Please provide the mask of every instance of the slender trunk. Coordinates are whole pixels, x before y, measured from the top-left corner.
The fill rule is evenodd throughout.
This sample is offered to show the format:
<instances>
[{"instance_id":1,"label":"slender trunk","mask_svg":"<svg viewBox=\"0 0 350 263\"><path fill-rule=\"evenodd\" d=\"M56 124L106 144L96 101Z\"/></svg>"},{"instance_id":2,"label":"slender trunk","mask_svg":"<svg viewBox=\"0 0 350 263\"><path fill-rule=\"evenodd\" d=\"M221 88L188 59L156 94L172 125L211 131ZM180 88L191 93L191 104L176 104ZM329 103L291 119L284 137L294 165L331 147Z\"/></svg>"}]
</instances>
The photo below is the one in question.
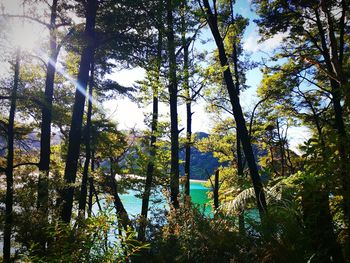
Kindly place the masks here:
<instances>
[{"instance_id":1,"label":"slender trunk","mask_svg":"<svg viewBox=\"0 0 350 263\"><path fill-rule=\"evenodd\" d=\"M273 149L275 147L271 146L269 148L270 151L271 161L272 170L275 172L276 176L280 176L280 175L275 166L274 154Z\"/></svg>"},{"instance_id":2,"label":"slender trunk","mask_svg":"<svg viewBox=\"0 0 350 263\"><path fill-rule=\"evenodd\" d=\"M93 202L93 196L95 196L95 199L99 209L99 211L102 211L102 208L101 203L99 198L98 193L94 185L94 181L92 177L89 177L89 193L88 210L88 217L90 217L92 212Z\"/></svg>"},{"instance_id":3,"label":"slender trunk","mask_svg":"<svg viewBox=\"0 0 350 263\"><path fill-rule=\"evenodd\" d=\"M140 222L140 226L138 234L138 240L145 240L145 232L147 224L147 220L150 194L152 185L154 169L154 164L156 153L157 130L158 124L158 102L159 90L158 92L159 85L159 81L161 62L162 56L161 58L162 46L162 29L159 29L158 38L158 42L156 64L157 62L156 71L156 75L155 84L152 88L153 96L153 109L151 130L150 151L150 155L149 160L147 166L146 180L145 184L145 188L142 199L141 217Z\"/></svg>"},{"instance_id":4,"label":"slender trunk","mask_svg":"<svg viewBox=\"0 0 350 263\"><path fill-rule=\"evenodd\" d=\"M86 96L85 96L89 75L90 66L94 56L95 42L95 36L94 32L96 13L98 4L96 0L89 0L87 3L87 8L85 34L87 45L83 50L81 57L81 59L77 81L71 126L69 134L69 138L66 164L65 169L64 178L66 186L62 191L62 197L63 203L61 213L61 220L69 224L72 215L74 188L71 184L75 183L78 161L80 150L81 136L81 132L85 102Z\"/></svg>"},{"instance_id":5,"label":"slender trunk","mask_svg":"<svg viewBox=\"0 0 350 263\"><path fill-rule=\"evenodd\" d=\"M241 181L243 180L244 172L243 160L242 156L241 145L240 135L237 129L236 132L236 141L237 159L237 174L239 179L237 180ZM240 234L244 234L245 230L244 213L244 210L240 212L238 220L239 220L239 232Z\"/></svg>"},{"instance_id":6,"label":"slender trunk","mask_svg":"<svg viewBox=\"0 0 350 263\"><path fill-rule=\"evenodd\" d=\"M236 141L237 161L237 170L238 176L243 177L243 168L244 170L243 163L243 159L242 157L240 132L238 128L236 128ZM234 68L235 88L237 93L239 94L240 92L239 70L238 67L238 58L236 41L234 38L233 43L233 48L232 57ZM233 8L231 11L231 16L232 22L234 19L233 12ZM231 3L231 9L233 3Z\"/></svg>"},{"instance_id":7,"label":"slender trunk","mask_svg":"<svg viewBox=\"0 0 350 263\"><path fill-rule=\"evenodd\" d=\"M88 174L90 161L91 157L90 136L91 125L92 109L92 94L94 83L94 65L92 62L90 72L90 81L88 99L88 103L87 120L85 130L85 143L86 153L83 171L81 186L79 205L79 213L81 213L81 216L84 217L85 213L87 194Z\"/></svg>"},{"instance_id":8,"label":"slender trunk","mask_svg":"<svg viewBox=\"0 0 350 263\"><path fill-rule=\"evenodd\" d=\"M244 167L242 155L240 133L237 127L236 130L236 141L237 163L237 174L239 179L238 180L242 183L243 178L244 174ZM240 93L239 68L238 70L238 54L236 40L237 39L233 39L232 58L234 67L234 71L235 87L238 94ZM241 211L238 218L239 228L239 232L242 236L245 232L244 211L245 210ZM231 0L230 4L231 10L231 16L232 22L234 22L233 3L233 1ZM250 131L251 133L251 127L249 130L249 137L251 136ZM252 119L253 117L254 111L252 114Z\"/></svg>"},{"instance_id":9,"label":"slender trunk","mask_svg":"<svg viewBox=\"0 0 350 263\"><path fill-rule=\"evenodd\" d=\"M110 170L109 183L112 195L113 195L114 203L119 222L120 222L121 226L126 230L130 227L131 227L131 222L129 218L126 210L119 196L118 191L117 182L114 176L115 175L113 169L113 160L114 159L110 158Z\"/></svg>"},{"instance_id":10,"label":"slender trunk","mask_svg":"<svg viewBox=\"0 0 350 263\"><path fill-rule=\"evenodd\" d=\"M16 58L14 72L14 82L12 90L8 125L7 134L7 155L6 178L6 187L5 210L5 219L4 232L3 255L3 259L5 263L11 262L11 237L13 218L13 197L14 193L13 184L13 172L14 150L14 126L16 107L17 94L19 83L20 59L20 51L19 48L16 52Z\"/></svg>"},{"instance_id":11,"label":"slender trunk","mask_svg":"<svg viewBox=\"0 0 350 263\"><path fill-rule=\"evenodd\" d=\"M280 132L280 128L278 118L276 121L276 125L278 140L278 142L280 150L280 154L281 168L280 173L281 171L281 176L284 177L285 173L285 159L283 143L282 137Z\"/></svg>"},{"instance_id":12,"label":"slender trunk","mask_svg":"<svg viewBox=\"0 0 350 263\"><path fill-rule=\"evenodd\" d=\"M240 135L238 131L237 130L236 136L237 160L237 173L239 177L239 178L243 178L244 169L243 164L243 159L242 155L241 146Z\"/></svg>"},{"instance_id":13,"label":"slender trunk","mask_svg":"<svg viewBox=\"0 0 350 263\"><path fill-rule=\"evenodd\" d=\"M171 160L170 183L170 191L171 203L176 210L179 206L178 196L179 194L179 143L178 139L179 133L178 129L177 108L177 91L178 93L176 70L176 64L175 47L173 23L173 0L167 0L167 24L168 26L167 31L168 45L169 67L169 86L168 86L170 97L170 107L171 129Z\"/></svg>"},{"instance_id":14,"label":"slender trunk","mask_svg":"<svg viewBox=\"0 0 350 263\"><path fill-rule=\"evenodd\" d=\"M287 164L290 169L290 174L294 174L295 172L295 168L291 158L290 151L291 153L290 149L289 144L290 143L286 142L286 151L285 149L286 154L286 158L289 163L289 165Z\"/></svg>"},{"instance_id":15,"label":"slender trunk","mask_svg":"<svg viewBox=\"0 0 350 263\"><path fill-rule=\"evenodd\" d=\"M88 207L87 211L88 217L91 217L92 211L93 194L93 178L91 176L87 179L89 179L89 190L88 203Z\"/></svg>"},{"instance_id":16,"label":"slender trunk","mask_svg":"<svg viewBox=\"0 0 350 263\"><path fill-rule=\"evenodd\" d=\"M192 132L192 117L191 106L191 102L186 102L186 118L187 122L186 133L185 155L185 161L184 170L186 178L185 190L185 194L190 197L190 180L191 176L190 172L191 162L191 158Z\"/></svg>"},{"instance_id":17,"label":"slender trunk","mask_svg":"<svg viewBox=\"0 0 350 263\"><path fill-rule=\"evenodd\" d=\"M186 35L187 27L185 18L186 6L186 1L183 0L181 3L182 5L183 13L181 17L182 31L182 45L184 54L183 61L183 86L185 94L186 100L186 132L185 155L185 159L184 170L186 182L185 183L185 194L188 198L190 195L190 171L191 149L192 123L192 117L191 106L192 100L190 95L189 80L189 47L187 42Z\"/></svg>"},{"instance_id":18,"label":"slender trunk","mask_svg":"<svg viewBox=\"0 0 350 263\"><path fill-rule=\"evenodd\" d=\"M214 208L216 211L219 207L219 174L220 172L218 168L215 172L214 183L214 189L213 193L214 201Z\"/></svg>"},{"instance_id":19,"label":"slender trunk","mask_svg":"<svg viewBox=\"0 0 350 263\"><path fill-rule=\"evenodd\" d=\"M96 191L94 186L94 182L92 174L90 174L89 181L89 192L88 209L88 217L92 216L91 215L93 202L93 194L97 192ZM94 155L95 157L94 151L95 150L91 149L91 172L94 172ZM98 198L97 193L96 195L97 200L99 207L100 205L98 201ZM101 206L100 209L101 211Z\"/></svg>"},{"instance_id":20,"label":"slender trunk","mask_svg":"<svg viewBox=\"0 0 350 263\"><path fill-rule=\"evenodd\" d=\"M52 106L54 85L54 81L56 69L56 64L58 55L57 42L56 24L57 10L57 4L58 0L53 0L51 8L50 29L50 37L49 35L50 43L49 60L47 64L47 68L45 84L45 89L44 100L42 104L42 116L40 140L40 150L39 173L38 188L37 203L37 207L43 214L47 214L49 193L48 192L48 182L50 159L50 149L51 133L52 111Z\"/></svg>"},{"instance_id":21,"label":"slender trunk","mask_svg":"<svg viewBox=\"0 0 350 263\"><path fill-rule=\"evenodd\" d=\"M241 106L239 100L238 93L233 82L231 71L228 62L222 38L219 31L217 23L216 18L213 14L208 0L203 0L208 22L215 41L219 52L219 57L221 65L224 70L224 78L227 88L232 106L235 120L238 129L240 133L243 149L248 165L256 197L257 205L261 218L267 210L265 195L263 189L263 185L262 185L258 170L249 136Z\"/></svg>"}]
</instances>

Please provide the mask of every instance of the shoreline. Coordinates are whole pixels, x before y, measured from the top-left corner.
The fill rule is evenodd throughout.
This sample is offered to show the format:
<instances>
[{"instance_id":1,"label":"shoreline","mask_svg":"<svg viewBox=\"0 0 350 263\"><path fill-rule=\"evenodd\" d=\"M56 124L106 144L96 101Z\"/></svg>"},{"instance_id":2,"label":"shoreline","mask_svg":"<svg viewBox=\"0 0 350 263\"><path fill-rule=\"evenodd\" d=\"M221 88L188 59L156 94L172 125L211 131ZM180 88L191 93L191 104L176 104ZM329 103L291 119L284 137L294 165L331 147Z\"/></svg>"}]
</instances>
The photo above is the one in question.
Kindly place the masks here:
<instances>
[{"instance_id":1,"label":"shoreline","mask_svg":"<svg viewBox=\"0 0 350 263\"><path fill-rule=\"evenodd\" d=\"M208 181L206 180L192 179L190 179L190 182L196 182L201 183L205 183Z\"/></svg>"},{"instance_id":2,"label":"shoreline","mask_svg":"<svg viewBox=\"0 0 350 263\"><path fill-rule=\"evenodd\" d=\"M143 177L133 174L116 174L115 177L116 181L119 181L123 179L131 179L144 180L147 178ZM201 183L206 183L207 181L208 180L191 179L190 178L190 182Z\"/></svg>"}]
</instances>

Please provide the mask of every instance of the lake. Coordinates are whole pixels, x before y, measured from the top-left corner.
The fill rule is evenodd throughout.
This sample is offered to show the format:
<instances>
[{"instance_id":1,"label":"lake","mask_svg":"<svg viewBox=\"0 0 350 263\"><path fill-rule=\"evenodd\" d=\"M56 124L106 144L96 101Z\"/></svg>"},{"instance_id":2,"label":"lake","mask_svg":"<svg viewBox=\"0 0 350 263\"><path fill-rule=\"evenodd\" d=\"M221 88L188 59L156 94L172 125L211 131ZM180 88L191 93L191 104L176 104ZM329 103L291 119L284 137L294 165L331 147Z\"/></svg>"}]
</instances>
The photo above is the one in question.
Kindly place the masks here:
<instances>
[{"instance_id":1,"label":"lake","mask_svg":"<svg viewBox=\"0 0 350 263\"><path fill-rule=\"evenodd\" d=\"M206 206L205 212L210 212L209 200L207 196L207 192L211 190L204 186L205 181L202 182L198 181L190 181L190 193L193 203L197 204L202 207ZM126 210L130 216L134 218L136 216L141 213L141 206L142 202L141 199L135 196L135 195L139 193L133 190L129 190L128 192L120 195L120 197ZM164 197L159 194L155 197L151 195L151 200L158 199L162 199L163 201L157 204L157 207L162 208L164 207L167 208L167 204Z\"/></svg>"}]
</instances>

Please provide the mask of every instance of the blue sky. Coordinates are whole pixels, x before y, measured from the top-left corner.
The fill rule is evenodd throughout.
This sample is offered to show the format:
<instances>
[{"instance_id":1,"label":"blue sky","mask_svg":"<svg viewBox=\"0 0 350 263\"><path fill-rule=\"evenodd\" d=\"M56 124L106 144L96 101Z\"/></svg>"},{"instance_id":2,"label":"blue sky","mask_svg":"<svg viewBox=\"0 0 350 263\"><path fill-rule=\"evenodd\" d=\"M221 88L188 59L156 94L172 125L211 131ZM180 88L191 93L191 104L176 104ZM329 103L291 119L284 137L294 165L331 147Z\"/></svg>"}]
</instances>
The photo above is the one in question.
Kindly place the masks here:
<instances>
[{"instance_id":1,"label":"blue sky","mask_svg":"<svg viewBox=\"0 0 350 263\"><path fill-rule=\"evenodd\" d=\"M245 17L249 18L250 22L244 34L244 49L251 57L251 61L261 61L261 58L272 51L280 43L280 39L275 39L260 44L258 43L259 37L257 27L253 20L258 17L255 12L251 10L251 6L249 0L238 0L235 5L236 12L239 13ZM142 122L143 118L142 109L138 109L136 105L132 105L132 103L127 100L121 99L117 103L113 102L106 103L108 108L112 107L116 115L115 118L118 121L121 128L127 128L136 126L142 128L144 127ZM241 102L244 108L248 111L253 107L258 100L256 96L256 89L260 82L262 76L259 68L256 68L247 72L247 81L246 83L250 88L245 91L241 94ZM132 85L137 80L144 78L144 72L141 68L137 68L130 70L123 70L115 73L109 76L124 85ZM196 118L194 118L193 129L195 131L204 131L209 132L210 128L210 124L206 121L207 117L203 109L204 106L202 102L200 105L195 105L195 110ZM201 34L201 39L205 40L210 38L210 41L202 46L197 40L196 48L209 51L209 52L215 49L215 45L210 31L207 27ZM125 108L133 110L133 118L127 117L123 114ZM180 111L179 115L181 115L182 109L180 105Z\"/></svg>"},{"instance_id":2,"label":"blue sky","mask_svg":"<svg viewBox=\"0 0 350 263\"><path fill-rule=\"evenodd\" d=\"M259 62L263 57L267 58L268 54L272 54L273 50L279 46L283 38L283 34L278 34L273 38L263 42L259 42L260 37L258 31L257 25L252 21L258 17L252 9L249 0L237 0L235 6L235 12L240 14L245 17L249 18L250 22L244 34L243 45L245 52L249 54L251 60ZM120 129L126 129L135 127L141 129L146 128L144 124L144 112L150 112L151 108L141 109L138 106L127 99L120 99L107 102L103 105L108 116L117 122ZM23 48L32 49L38 39L38 36L42 37L46 31L41 27L31 23L24 25L18 22L12 25L12 29L15 33L13 35L20 39L15 39L18 43L25 44ZM251 111L259 99L256 94L256 89L260 82L262 76L260 69L256 68L247 72L247 84L250 88L241 93L241 102L244 112ZM201 131L209 132L212 126L212 121L204 109L205 105L202 101L193 106L194 117L193 118L193 132ZM132 86L138 80L143 79L145 74L143 69L139 68L134 68L136 69L117 71L109 77L126 86ZM291 130L292 140L291 144L295 145L307 138L307 134L303 128L295 128ZM6 11L13 14L22 11L18 8L20 0L0 0L1 3L6 7ZM204 47L202 44L202 48L210 52L216 47L209 29L205 29L201 36L204 39L212 39ZM184 127L186 113L184 104L179 109L180 128ZM164 105L160 105L160 112L164 113L168 113L168 106ZM5 62L6 66L0 68L3 73L9 65ZM34 31L42 32L33 34ZM200 43L197 48L200 49Z\"/></svg>"},{"instance_id":3,"label":"blue sky","mask_svg":"<svg viewBox=\"0 0 350 263\"><path fill-rule=\"evenodd\" d=\"M249 0L238 0L235 5L236 12L247 18L249 18L250 22L244 34L243 43L243 47L246 53L250 55L250 60L258 62L272 54L274 50L279 47L283 39L284 34L278 34L272 38L263 42L259 42L260 38L257 25L252 21L258 17L252 9ZM134 104L127 99L121 99L117 101L111 101L105 104L109 111L113 112L112 117L118 122L121 129L131 128L134 127L143 129L145 126L143 122L144 116L143 112L151 110L150 106L146 109L140 109ZM241 93L241 103L244 111L251 111L259 99L256 94L256 90L261 80L262 76L260 68L256 68L247 72L247 84L250 88ZM204 109L205 105L202 101L193 106L194 117L193 118L193 131L196 132L200 131L209 132L213 124ZM114 73L111 77L124 85L132 85L135 81L144 78L144 71L139 68L130 70L125 70ZM292 148L296 149L296 146L308 138L307 130L303 127L290 129L290 141ZM206 28L200 37L204 39L210 38L212 40L206 44L202 48L208 51L215 49L215 44L212 39L211 32ZM180 105L179 110L180 128L184 126L185 116L185 107ZM164 113L168 112L168 107L165 105L160 105L160 111Z\"/></svg>"}]
</instances>

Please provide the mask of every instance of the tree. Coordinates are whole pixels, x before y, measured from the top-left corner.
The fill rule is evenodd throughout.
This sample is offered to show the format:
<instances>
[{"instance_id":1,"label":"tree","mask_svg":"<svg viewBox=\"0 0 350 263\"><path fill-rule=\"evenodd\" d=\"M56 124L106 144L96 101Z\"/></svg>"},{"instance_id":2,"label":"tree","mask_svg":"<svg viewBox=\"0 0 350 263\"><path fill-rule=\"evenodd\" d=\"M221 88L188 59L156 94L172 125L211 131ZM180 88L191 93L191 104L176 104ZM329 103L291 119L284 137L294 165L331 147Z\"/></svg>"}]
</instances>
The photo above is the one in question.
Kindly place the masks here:
<instances>
[{"instance_id":1,"label":"tree","mask_svg":"<svg viewBox=\"0 0 350 263\"><path fill-rule=\"evenodd\" d=\"M262 18L257 21L261 32L265 37L269 37L278 33L287 33L285 40L285 55L293 57L312 67L317 78L325 78L327 83L331 97L334 114L335 128L337 132L337 143L340 162L339 173L343 181L342 181L344 204L344 212L348 221L350 220L350 193L349 160L348 145L349 141L348 136L344 122L344 109L348 109L348 90L346 87L348 80L344 75L345 69L345 62L344 58L346 51L345 36L347 32L346 19L348 15L348 5L346 0L332 2L326 1L312 1L307 3L295 1L288 2L284 1L274 1L268 4L268 1L256 2L257 12ZM345 103L343 108L342 104L342 99Z\"/></svg>"},{"instance_id":2,"label":"tree","mask_svg":"<svg viewBox=\"0 0 350 263\"><path fill-rule=\"evenodd\" d=\"M84 138L85 144L85 154L86 152L84 164L83 171L81 186L79 202L79 212L84 219L85 216L85 209L86 207L87 193L88 175L91 157L91 145L90 147L91 141L90 143L91 137L91 130L92 108L93 95L94 79L94 67L93 62L90 68L89 93L87 98L88 102L88 106ZM90 185L90 187L94 187L92 186Z\"/></svg>"},{"instance_id":3,"label":"tree","mask_svg":"<svg viewBox=\"0 0 350 263\"><path fill-rule=\"evenodd\" d=\"M326 112L328 107L322 109L323 105L319 100L322 95L311 87L305 87L301 79L308 77L303 66L297 62L290 60L284 64L276 66L266 71L261 85L257 92L266 98L262 104L264 109L259 112L264 119L260 124L263 128L257 137L259 141L263 143L269 152L265 157L261 158L262 167L272 166L272 174L276 178L291 176L296 172L296 168L302 169L305 173L300 186L302 189L300 194L302 199L301 206L308 238L310 245L316 254L315 260L328 262L330 258L335 258L337 262L344 262L339 244L336 239L331 212L329 196L331 192L337 193L328 177L333 175L335 167L330 168L331 164L328 159L332 155L330 150L325 156L326 147L330 147L330 140L325 145L323 128L325 123L321 119L325 117L322 111ZM311 128L313 136L317 135L318 139L309 139L316 142L304 153L303 163L291 161L297 157L288 147L287 130L293 123L292 119L301 121ZM309 97L313 94L312 99Z\"/></svg>"},{"instance_id":4,"label":"tree","mask_svg":"<svg viewBox=\"0 0 350 263\"><path fill-rule=\"evenodd\" d=\"M70 24L66 21L63 21L59 24L57 23L58 9L60 10L64 7L64 3L59 5L58 0L53 0L50 9L51 12L50 17L50 23L45 25L49 30L49 41L50 45L49 50L49 58L46 67L47 67L45 83L44 101L42 103L42 113L40 145L39 177L38 186L38 199L37 204L38 208L42 210L43 213L47 213L48 205L48 182L50 159L51 132L52 114L52 107L54 88L54 81L55 77L57 60L61 46L61 44L57 44L57 40L58 28L61 26ZM63 16L58 16L62 19Z\"/></svg>"},{"instance_id":5,"label":"tree","mask_svg":"<svg viewBox=\"0 0 350 263\"><path fill-rule=\"evenodd\" d=\"M259 210L261 216L263 216L267 209L266 204L265 196L259 174L256 162L254 157L252 148L246 124L240 104L238 94L234 84L232 74L229 66L224 44L223 39L220 33L218 26L218 16L216 4L214 1L214 14L208 0L203 0L203 5L202 9L206 19L207 20L213 36L218 49L220 62L223 72L223 74L232 107L233 112L242 143L243 149L248 165L256 197L257 206Z\"/></svg>"},{"instance_id":6,"label":"tree","mask_svg":"<svg viewBox=\"0 0 350 263\"><path fill-rule=\"evenodd\" d=\"M150 74L154 74L154 80L151 80L152 94L153 99L152 104L153 109L152 110L151 133L149 162L148 160L146 179L144 192L142 198L142 205L141 212L140 227L138 235L138 240L143 240L145 237L145 230L146 226L150 195L153 178L153 176L155 169L155 163L156 151L157 147L156 144L158 132L158 117L159 113L158 106L159 95L160 81L160 73L162 61L162 55L163 29L161 25L159 19L158 30L158 35L157 56L155 59L155 63L154 69L150 69ZM162 17L162 10L159 10L160 14L159 17Z\"/></svg>"},{"instance_id":7,"label":"tree","mask_svg":"<svg viewBox=\"0 0 350 263\"><path fill-rule=\"evenodd\" d=\"M170 99L170 107L171 129L171 159L170 182L170 187L171 203L175 209L179 207L178 194L179 196L179 138L177 106L178 86L176 71L175 41L174 40L174 24L173 11L175 7L175 3L171 0L167 0L166 11L167 9L167 31L169 66L169 82L168 86Z\"/></svg>"},{"instance_id":8,"label":"tree","mask_svg":"<svg viewBox=\"0 0 350 263\"><path fill-rule=\"evenodd\" d=\"M182 37L181 42L182 40L183 56L183 87L185 95L186 109L186 132L185 155L185 159L184 172L186 180L185 185L185 193L188 197L190 194L190 171L191 149L192 125L192 119L191 102L192 102L190 93L189 80L189 41L186 37L187 29L188 25L188 21L185 20L188 7L187 6L186 1L181 1L181 25Z\"/></svg>"},{"instance_id":9,"label":"tree","mask_svg":"<svg viewBox=\"0 0 350 263\"><path fill-rule=\"evenodd\" d=\"M62 199L63 203L61 213L61 218L64 222L69 223L71 218L73 205L73 200L74 188L71 184L75 183L79 154L80 150L81 134L82 125L84 108L86 96L86 89L89 77L90 66L93 60L95 47L95 22L98 5L97 0L88 0L86 8L86 24L84 33L87 44L82 53L77 80L75 96L75 100L73 108L73 112L69 136L68 148L64 179L67 184L66 188L62 190Z\"/></svg>"},{"instance_id":10,"label":"tree","mask_svg":"<svg viewBox=\"0 0 350 263\"><path fill-rule=\"evenodd\" d=\"M4 239L3 248L3 258L5 263L11 262L11 236L13 220L13 197L14 193L13 184L14 155L14 138L15 118L17 97L17 93L19 84L20 64L20 49L18 48L16 52L16 57L14 67L14 79L13 86L11 94L11 100L9 116L8 120L7 137L7 153L6 178L6 189L5 212Z\"/></svg>"}]
</instances>

